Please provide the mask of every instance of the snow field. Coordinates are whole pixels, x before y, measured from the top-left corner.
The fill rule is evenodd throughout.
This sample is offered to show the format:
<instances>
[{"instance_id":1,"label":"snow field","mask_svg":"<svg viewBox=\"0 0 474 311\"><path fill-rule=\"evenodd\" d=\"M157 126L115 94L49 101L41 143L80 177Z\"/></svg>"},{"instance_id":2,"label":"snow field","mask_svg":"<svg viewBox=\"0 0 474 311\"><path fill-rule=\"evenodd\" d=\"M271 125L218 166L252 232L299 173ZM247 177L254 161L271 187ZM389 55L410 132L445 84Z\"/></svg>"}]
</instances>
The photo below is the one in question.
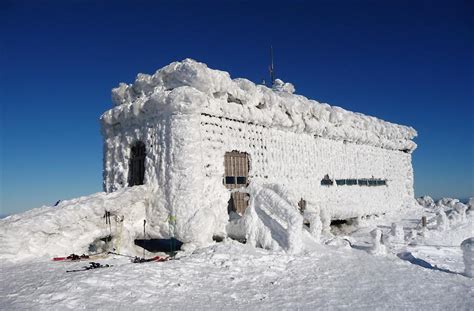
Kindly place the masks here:
<instances>
[{"instance_id":1,"label":"snow field","mask_svg":"<svg viewBox=\"0 0 474 311\"><path fill-rule=\"evenodd\" d=\"M393 257L372 256L362 251L323 246L317 251L296 256L256 249L236 242L228 241L197 251L191 256L179 260L160 263L132 264L122 258L112 258L103 262L114 265L110 268L78 273L65 273L66 269L80 268L84 263L27 262L20 264L3 264L0 269L0 278L4 281L0 287L0 307L7 310L16 309L58 310L83 308L87 309L116 310L128 309L147 310L152 307L167 310L216 310L299 309L303 310L352 309L384 309L469 310L473 302L472 290L473 280L462 276L424 269Z\"/></svg>"}]
</instances>

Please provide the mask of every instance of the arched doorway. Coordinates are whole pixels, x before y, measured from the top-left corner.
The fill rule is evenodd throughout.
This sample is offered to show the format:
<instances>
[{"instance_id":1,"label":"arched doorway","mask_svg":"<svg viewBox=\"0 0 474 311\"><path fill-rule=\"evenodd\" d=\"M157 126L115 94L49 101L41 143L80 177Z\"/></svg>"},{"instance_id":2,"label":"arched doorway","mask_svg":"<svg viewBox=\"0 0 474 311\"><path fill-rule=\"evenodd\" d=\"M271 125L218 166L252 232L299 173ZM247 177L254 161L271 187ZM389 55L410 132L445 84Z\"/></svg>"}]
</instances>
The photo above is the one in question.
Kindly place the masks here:
<instances>
[{"instance_id":1,"label":"arched doorway","mask_svg":"<svg viewBox=\"0 0 474 311\"><path fill-rule=\"evenodd\" d=\"M142 185L144 184L145 168L146 148L144 143L140 141L131 146L131 151L129 166L129 173L128 182L129 186Z\"/></svg>"}]
</instances>

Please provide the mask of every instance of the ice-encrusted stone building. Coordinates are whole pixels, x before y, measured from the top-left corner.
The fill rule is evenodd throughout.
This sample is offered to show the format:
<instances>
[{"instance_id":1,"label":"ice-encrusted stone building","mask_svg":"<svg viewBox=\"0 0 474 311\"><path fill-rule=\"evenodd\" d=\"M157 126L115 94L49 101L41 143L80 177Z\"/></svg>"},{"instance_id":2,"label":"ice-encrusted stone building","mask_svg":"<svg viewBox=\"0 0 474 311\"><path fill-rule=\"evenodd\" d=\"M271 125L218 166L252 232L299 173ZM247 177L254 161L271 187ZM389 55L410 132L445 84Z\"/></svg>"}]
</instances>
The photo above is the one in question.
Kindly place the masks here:
<instances>
[{"instance_id":1,"label":"ice-encrusted stone building","mask_svg":"<svg viewBox=\"0 0 474 311\"><path fill-rule=\"evenodd\" d=\"M104 139L104 191L111 192L126 187L143 184L148 185L153 192L148 217L155 218L155 226L164 225L171 215L176 221L177 239L192 241L197 232L207 232L207 236L224 233L231 213L243 214L248 204L248 195L231 189L244 189L253 183L261 185L280 185L290 193L295 207L317 206L333 219L343 219L379 213L400 208L413 200L413 172L410 155L417 145L411 140L417 135L413 128L395 124L295 95L293 86L277 80L272 89L245 79L231 79L227 72L209 69L205 64L187 59L181 62L175 62L159 70L153 75L139 74L132 85L121 84L112 91L114 107L102 115L101 120Z\"/></svg>"}]
</instances>

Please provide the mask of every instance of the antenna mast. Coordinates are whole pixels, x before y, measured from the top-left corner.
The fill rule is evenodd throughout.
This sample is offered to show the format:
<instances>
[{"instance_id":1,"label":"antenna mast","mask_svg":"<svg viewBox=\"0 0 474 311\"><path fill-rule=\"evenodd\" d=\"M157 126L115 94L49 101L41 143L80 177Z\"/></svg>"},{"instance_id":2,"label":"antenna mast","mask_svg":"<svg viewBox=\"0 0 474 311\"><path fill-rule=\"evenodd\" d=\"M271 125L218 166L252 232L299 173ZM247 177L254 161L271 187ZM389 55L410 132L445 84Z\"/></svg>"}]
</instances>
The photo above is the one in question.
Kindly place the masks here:
<instances>
[{"instance_id":1,"label":"antenna mast","mask_svg":"<svg viewBox=\"0 0 474 311\"><path fill-rule=\"evenodd\" d=\"M271 86L273 86L275 78L274 66L273 55L273 48L272 45L270 51L271 63L269 67L269 71L270 75Z\"/></svg>"}]
</instances>

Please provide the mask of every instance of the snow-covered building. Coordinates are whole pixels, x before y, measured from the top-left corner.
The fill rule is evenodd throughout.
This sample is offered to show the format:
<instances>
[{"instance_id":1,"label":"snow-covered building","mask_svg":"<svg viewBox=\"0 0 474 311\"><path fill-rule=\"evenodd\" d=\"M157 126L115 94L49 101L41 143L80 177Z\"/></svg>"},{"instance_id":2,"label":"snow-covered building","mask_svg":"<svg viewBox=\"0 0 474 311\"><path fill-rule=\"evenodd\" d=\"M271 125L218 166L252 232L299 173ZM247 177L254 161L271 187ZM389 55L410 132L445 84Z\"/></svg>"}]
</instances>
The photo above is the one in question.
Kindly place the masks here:
<instances>
[{"instance_id":1,"label":"snow-covered building","mask_svg":"<svg viewBox=\"0 0 474 311\"><path fill-rule=\"evenodd\" d=\"M380 213L398 209L414 200L411 154L417 145L411 140L417 135L413 128L395 124L295 95L291 84L276 80L272 89L245 79L231 79L227 72L209 69L205 64L187 59L166 66L152 75L139 74L133 84L122 84L112 91L114 107L103 114L101 119L104 142L104 190L109 193L125 187L144 184L151 193L147 210L148 221L166 237L170 218L174 223L174 233L177 238L187 243L217 235L225 235L230 216L242 215L252 200L245 191L252 185L277 185L288 193L289 203L301 209L316 208L332 219L344 219Z\"/></svg>"}]
</instances>

